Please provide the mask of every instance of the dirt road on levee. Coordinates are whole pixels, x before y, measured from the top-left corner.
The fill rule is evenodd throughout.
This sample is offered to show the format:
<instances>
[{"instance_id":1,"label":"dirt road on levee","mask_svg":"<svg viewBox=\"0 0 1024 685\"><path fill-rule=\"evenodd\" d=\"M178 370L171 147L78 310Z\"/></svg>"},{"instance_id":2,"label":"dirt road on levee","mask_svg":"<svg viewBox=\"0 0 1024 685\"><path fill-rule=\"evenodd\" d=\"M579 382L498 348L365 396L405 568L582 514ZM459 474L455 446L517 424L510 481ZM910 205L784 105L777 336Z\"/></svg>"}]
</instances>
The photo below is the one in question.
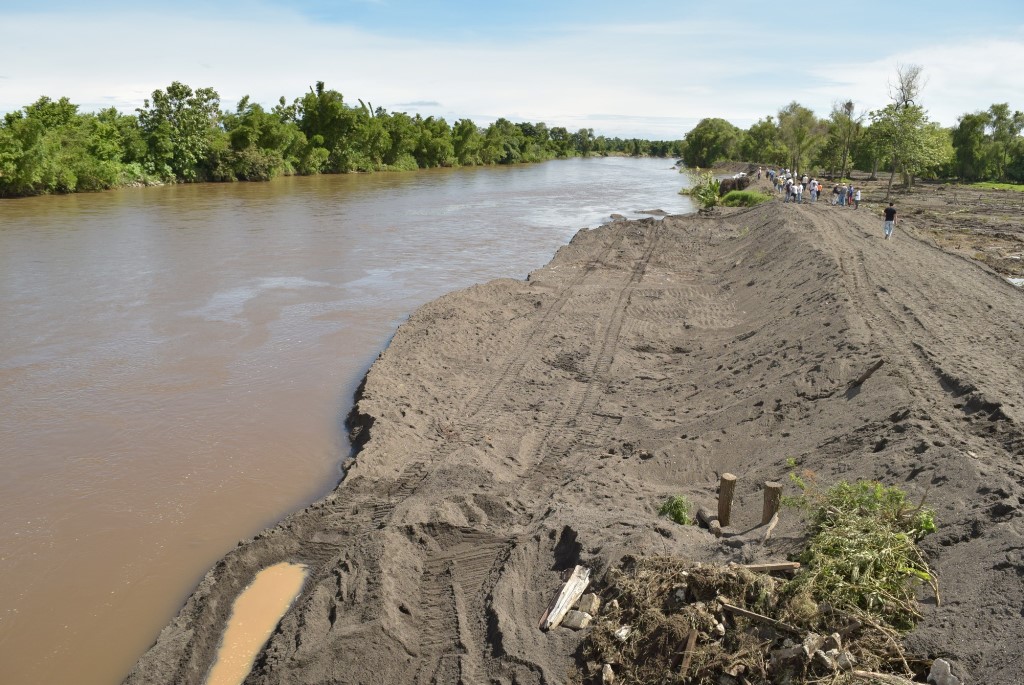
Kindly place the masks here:
<instances>
[{"instance_id":1,"label":"dirt road on levee","mask_svg":"<svg viewBox=\"0 0 1024 685\"><path fill-rule=\"evenodd\" d=\"M498 280L443 297L415 312L368 374L352 418L361 450L338 490L231 552L209 574L129 677L127 683L201 684L209 668L233 600L260 568L281 560L301 561L312 569L304 590L258 659L246 683L562 683L572 680L583 632L538 629L539 620L561 584L560 572L582 563L599 576L626 555L667 554L705 562L777 560L796 550L804 527L797 513L787 510L769 543L748 532L761 522L761 483L786 479L793 466L823 486L865 477L900 487L936 509L939 530L922 542L941 587L941 606L925 594L922 623L906 640L908 650L928 658L944 657L970 682L1007 685L1024 680L1019 650L1024 640L1024 294L996 274L898 226L893 240L883 240L880 209L774 203L751 209L613 224L582 232L527 281ZM657 509L672 494L712 508L721 472L739 476L732 523L722 538L659 518ZM850 384L881 360L883 364L859 386Z\"/></svg>"}]
</instances>

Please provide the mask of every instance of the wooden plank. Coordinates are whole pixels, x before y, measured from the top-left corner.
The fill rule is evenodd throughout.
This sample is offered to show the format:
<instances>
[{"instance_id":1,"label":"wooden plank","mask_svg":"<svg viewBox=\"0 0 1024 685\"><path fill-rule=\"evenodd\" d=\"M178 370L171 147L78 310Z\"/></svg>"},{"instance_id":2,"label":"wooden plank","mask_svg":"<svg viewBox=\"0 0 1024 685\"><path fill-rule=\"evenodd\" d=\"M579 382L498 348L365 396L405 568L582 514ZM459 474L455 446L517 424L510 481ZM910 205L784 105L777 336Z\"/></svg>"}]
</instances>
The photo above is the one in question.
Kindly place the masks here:
<instances>
[{"instance_id":1,"label":"wooden plank","mask_svg":"<svg viewBox=\"0 0 1024 685\"><path fill-rule=\"evenodd\" d=\"M558 626L566 614L581 597L589 583L590 569L577 565L561 589L558 595L548 609L541 623L541 629L548 630Z\"/></svg>"},{"instance_id":2,"label":"wooden plank","mask_svg":"<svg viewBox=\"0 0 1024 685\"><path fill-rule=\"evenodd\" d=\"M801 566L800 562L769 562L756 564L736 565L735 568L749 570L753 572L793 571L798 570Z\"/></svg>"}]
</instances>

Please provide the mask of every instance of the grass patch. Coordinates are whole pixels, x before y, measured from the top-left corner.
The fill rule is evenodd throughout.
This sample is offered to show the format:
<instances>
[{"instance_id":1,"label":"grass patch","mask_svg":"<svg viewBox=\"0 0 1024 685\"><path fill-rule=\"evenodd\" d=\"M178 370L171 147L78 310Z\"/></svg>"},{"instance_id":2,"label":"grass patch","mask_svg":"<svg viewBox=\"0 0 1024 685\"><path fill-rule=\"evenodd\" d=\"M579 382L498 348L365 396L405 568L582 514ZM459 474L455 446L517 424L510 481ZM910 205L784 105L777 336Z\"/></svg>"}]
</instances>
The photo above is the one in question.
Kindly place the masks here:
<instances>
[{"instance_id":1,"label":"grass patch","mask_svg":"<svg viewBox=\"0 0 1024 685\"><path fill-rule=\"evenodd\" d=\"M721 198L721 205L727 207L751 207L771 200L772 196L763 192L747 190L734 190L729 192Z\"/></svg>"},{"instance_id":2,"label":"grass patch","mask_svg":"<svg viewBox=\"0 0 1024 685\"><path fill-rule=\"evenodd\" d=\"M969 184L969 186L975 188L993 189L1000 190L1009 190L1019 192L1024 192L1024 184L1003 183L995 182L977 182Z\"/></svg>"},{"instance_id":3,"label":"grass patch","mask_svg":"<svg viewBox=\"0 0 1024 685\"><path fill-rule=\"evenodd\" d=\"M659 515L667 517L676 523L682 525L689 525L694 522L691 516L692 504L683 496L676 496L671 497L663 503L659 511Z\"/></svg>"}]
</instances>

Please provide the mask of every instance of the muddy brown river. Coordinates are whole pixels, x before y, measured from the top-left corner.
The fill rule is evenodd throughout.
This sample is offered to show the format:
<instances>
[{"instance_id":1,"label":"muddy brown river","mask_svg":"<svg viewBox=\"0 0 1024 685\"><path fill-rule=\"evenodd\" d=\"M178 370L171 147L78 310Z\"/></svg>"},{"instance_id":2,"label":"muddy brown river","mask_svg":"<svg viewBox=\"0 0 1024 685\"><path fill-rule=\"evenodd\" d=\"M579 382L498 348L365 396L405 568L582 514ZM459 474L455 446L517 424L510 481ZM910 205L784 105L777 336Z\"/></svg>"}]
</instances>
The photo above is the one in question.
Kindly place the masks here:
<instances>
[{"instance_id":1,"label":"muddy brown river","mask_svg":"<svg viewBox=\"0 0 1024 685\"><path fill-rule=\"evenodd\" d=\"M606 159L560 161L519 167L280 179L270 183L179 186L0 201L0 663L0 682L11 685L119 683L206 571L231 546L332 489L349 450L342 425L359 379L401 321L417 306L448 291L497 277L521 278L544 262L581 227L598 225L614 212L634 218L639 210L690 211L689 199L676 194L684 181L666 160Z\"/></svg>"}]
</instances>

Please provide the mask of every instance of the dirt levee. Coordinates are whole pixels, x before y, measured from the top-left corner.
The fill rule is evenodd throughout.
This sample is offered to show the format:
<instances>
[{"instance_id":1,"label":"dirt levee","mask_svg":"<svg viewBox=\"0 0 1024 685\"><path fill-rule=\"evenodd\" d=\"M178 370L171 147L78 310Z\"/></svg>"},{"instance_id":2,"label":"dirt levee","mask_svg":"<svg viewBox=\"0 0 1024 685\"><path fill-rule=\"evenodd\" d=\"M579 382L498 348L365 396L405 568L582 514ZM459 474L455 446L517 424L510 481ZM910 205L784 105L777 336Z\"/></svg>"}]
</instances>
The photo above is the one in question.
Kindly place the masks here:
<instances>
[{"instance_id":1,"label":"dirt levee","mask_svg":"<svg viewBox=\"0 0 1024 685\"><path fill-rule=\"evenodd\" d=\"M569 681L582 634L561 627L545 634L537 624L560 583L559 572L581 562L599 574L626 555L667 554L707 561L778 559L792 551L802 528L796 514L786 513L769 543L748 531L761 521L761 482L785 479L792 459L821 484L867 477L899 486L934 505L941 528L923 543L942 588L942 606L926 601L922 625L907 638L910 650L927 657L945 656L969 682L1019 683L1019 645L1024 643L1024 525L1020 516L1024 495L1024 295L993 273L900 230L893 241L881 240L881 218L862 210L774 204L712 216L621 222L581 233L528 281L496 281L443 297L414 313L367 375L352 420L366 442L338 490L231 552L209 574L129 677L127 683L201 684L234 598L260 568L284 559L306 563L312 571L307 586L258 659L247 683L559 683ZM658 507L671 494L711 507L723 471L739 475L732 525L722 538L657 517ZM883 366L858 388L849 384L880 359Z\"/></svg>"}]
</instances>

